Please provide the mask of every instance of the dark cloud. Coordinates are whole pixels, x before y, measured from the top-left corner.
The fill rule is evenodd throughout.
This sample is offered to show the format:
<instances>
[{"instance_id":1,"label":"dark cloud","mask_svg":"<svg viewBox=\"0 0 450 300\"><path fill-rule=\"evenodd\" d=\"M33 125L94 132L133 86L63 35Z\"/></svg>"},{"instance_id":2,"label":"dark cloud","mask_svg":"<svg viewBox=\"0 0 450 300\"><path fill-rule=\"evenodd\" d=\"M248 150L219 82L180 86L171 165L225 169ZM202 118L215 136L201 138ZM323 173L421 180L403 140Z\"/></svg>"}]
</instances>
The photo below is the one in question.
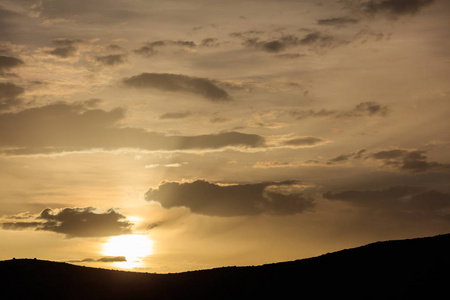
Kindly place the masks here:
<instances>
[{"instance_id":1,"label":"dark cloud","mask_svg":"<svg viewBox=\"0 0 450 300\"><path fill-rule=\"evenodd\" d=\"M354 153L340 155L327 161L327 164L332 164L345 162L357 159L369 159L383 162L383 167L388 167L403 171L409 171L407 172L417 173L430 171L437 172L450 172L450 164L445 164L427 161L428 159L426 151L399 149L392 149L370 152L364 149Z\"/></svg>"},{"instance_id":2,"label":"dark cloud","mask_svg":"<svg viewBox=\"0 0 450 300\"><path fill-rule=\"evenodd\" d=\"M288 146L314 146L325 143L328 140L326 140L322 138L309 136L307 137L300 137L288 140L283 142L282 144Z\"/></svg>"},{"instance_id":3,"label":"dark cloud","mask_svg":"<svg viewBox=\"0 0 450 300\"><path fill-rule=\"evenodd\" d=\"M103 257L97 260L97 262L125 262L127 261L125 256L105 256L107 257Z\"/></svg>"},{"instance_id":4,"label":"dark cloud","mask_svg":"<svg viewBox=\"0 0 450 300\"><path fill-rule=\"evenodd\" d=\"M218 149L226 147L265 147L265 139L259 135L230 132L192 136L168 136L138 128L120 127L119 123L124 117L124 110L119 108L108 111L88 108L82 103L72 104L60 103L32 108L17 112L0 114L0 148L3 148L2 154L12 155L48 154L96 149L103 149L108 150L124 148L128 148L159 151L158 150L169 151L199 149Z\"/></svg>"},{"instance_id":5,"label":"dark cloud","mask_svg":"<svg viewBox=\"0 0 450 300\"><path fill-rule=\"evenodd\" d=\"M1 76L4 72L5 71L10 70L10 69L24 64L24 62L20 59L13 57L6 56L0 55L0 74Z\"/></svg>"},{"instance_id":6,"label":"dark cloud","mask_svg":"<svg viewBox=\"0 0 450 300\"><path fill-rule=\"evenodd\" d=\"M387 114L388 110L387 106L383 106L375 102L362 102L355 107L354 112L359 113L371 115L380 114L378 115L384 116Z\"/></svg>"},{"instance_id":7,"label":"dark cloud","mask_svg":"<svg viewBox=\"0 0 450 300\"><path fill-rule=\"evenodd\" d=\"M427 158L426 151L413 150L395 149L390 150L385 150L377 152L371 154L370 157L376 160L379 160L383 162L385 166L389 166L397 168L403 170L413 172L438 171L450 171L450 164L443 164L435 162L429 162Z\"/></svg>"},{"instance_id":8,"label":"dark cloud","mask_svg":"<svg viewBox=\"0 0 450 300\"><path fill-rule=\"evenodd\" d=\"M201 180L183 183L175 182L163 182L155 189L149 189L145 195L146 201L159 201L164 208L179 207L187 207L194 213L215 216L237 216L267 214L277 214L286 215L301 213L313 207L313 200L302 192L295 189L295 186L300 183L296 181L268 182L249 184L221 185Z\"/></svg>"},{"instance_id":9,"label":"dark cloud","mask_svg":"<svg viewBox=\"0 0 450 300\"><path fill-rule=\"evenodd\" d=\"M84 208L67 208L55 210L48 208L42 211L39 215L35 216L28 221L10 222L1 222L2 229L10 230L33 229L40 231L49 231L64 234L69 238L78 237L94 237L111 236L129 233L133 224L126 220L126 217L112 209L105 211L100 211L96 208L92 207L86 207Z\"/></svg>"},{"instance_id":10,"label":"dark cloud","mask_svg":"<svg viewBox=\"0 0 450 300\"><path fill-rule=\"evenodd\" d=\"M206 78L200 78L177 74L161 73L142 73L142 74L123 79L123 82L126 86L140 88L151 88L165 91L184 92L200 95L212 101L229 101L231 98L225 90L217 86L215 82Z\"/></svg>"},{"instance_id":11,"label":"dark cloud","mask_svg":"<svg viewBox=\"0 0 450 300\"><path fill-rule=\"evenodd\" d=\"M311 32L304 37L296 43L303 45L315 45L320 44L318 45L326 46L333 42L334 38L332 36L324 34L320 32Z\"/></svg>"},{"instance_id":12,"label":"dark cloud","mask_svg":"<svg viewBox=\"0 0 450 300\"><path fill-rule=\"evenodd\" d=\"M19 96L24 93L24 89L10 82L0 82L0 111L9 109L10 108L16 105L21 103L18 99Z\"/></svg>"},{"instance_id":13,"label":"dark cloud","mask_svg":"<svg viewBox=\"0 0 450 300\"><path fill-rule=\"evenodd\" d=\"M335 18L319 19L317 22L318 25L333 26L340 26L350 24L355 24L359 22L359 20L354 18L346 17L333 17Z\"/></svg>"},{"instance_id":14,"label":"dark cloud","mask_svg":"<svg viewBox=\"0 0 450 300\"><path fill-rule=\"evenodd\" d=\"M297 119L302 119L311 117L326 118L350 118L368 116L386 116L390 110L387 106L379 104L376 102L371 101L369 102L362 102L356 105L353 109L347 110L329 110L325 109L317 110L295 110L289 113Z\"/></svg>"},{"instance_id":15,"label":"dark cloud","mask_svg":"<svg viewBox=\"0 0 450 300\"><path fill-rule=\"evenodd\" d=\"M55 47L51 50L47 51L49 54L63 58L66 58L75 56L77 52L77 48L78 49L75 45L83 41L76 39L71 39L64 38L60 39L57 39L52 41L52 42Z\"/></svg>"},{"instance_id":16,"label":"dark cloud","mask_svg":"<svg viewBox=\"0 0 450 300\"><path fill-rule=\"evenodd\" d=\"M304 55L306 54L292 53L287 53L285 54L279 54L275 55L275 57L283 59L296 59L302 57L306 56Z\"/></svg>"},{"instance_id":17,"label":"dark cloud","mask_svg":"<svg viewBox=\"0 0 450 300\"><path fill-rule=\"evenodd\" d=\"M122 64L126 62L127 60L127 55L125 54L114 54L110 55L100 56L95 57L95 60L101 64L107 66L112 66Z\"/></svg>"},{"instance_id":18,"label":"dark cloud","mask_svg":"<svg viewBox=\"0 0 450 300\"><path fill-rule=\"evenodd\" d=\"M243 39L243 46L251 48L256 48L271 53L279 53L284 51L289 48L297 46L307 46L309 50L320 52L343 44L344 42L336 39L331 35L316 31L317 32L311 32L301 38L291 34L282 35L280 38L267 41L263 40L259 37L249 36L243 33L238 34L236 33L232 34L231 36Z\"/></svg>"},{"instance_id":19,"label":"dark cloud","mask_svg":"<svg viewBox=\"0 0 450 300\"><path fill-rule=\"evenodd\" d=\"M38 226L42 224L43 223L37 222L22 222L18 221L20 222L2 222L1 224L1 228L4 230L15 230L34 229L38 227Z\"/></svg>"},{"instance_id":20,"label":"dark cloud","mask_svg":"<svg viewBox=\"0 0 450 300\"><path fill-rule=\"evenodd\" d=\"M445 215L449 221L447 210L450 208L450 194L441 192L431 189L421 187L397 186L382 190L356 191L345 191L336 193L328 192L324 194L324 197L329 200L346 202L357 207L368 209L372 211L407 214L412 215L431 215L436 217Z\"/></svg>"},{"instance_id":21,"label":"dark cloud","mask_svg":"<svg viewBox=\"0 0 450 300\"><path fill-rule=\"evenodd\" d=\"M20 1L22 5L43 19L53 19L62 18L76 22L82 25L102 24L111 26L127 22L132 22L144 18L144 14L142 13L142 9L135 9L129 6L124 5L124 1L94 0L96 1L88 0L56 1L50 0L41 0L37 2L34 0L15 0L16 2Z\"/></svg>"},{"instance_id":22,"label":"dark cloud","mask_svg":"<svg viewBox=\"0 0 450 300\"><path fill-rule=\"evenodd\" d=\"M423 8L435 2L435 0L371 0L363 4L364 11L370 14L387 14L393 16L397 16L410 14L414 14L418 12Z\"/></svg>"},{"instance_id":23,"label":"dark cloud","mask_svg":"<svg viewBox=\"0 0 450 300\"><path fill-rule=\"evenodd\" d=\"M166 48L170 48L170 47L183 50L184 49L191 49L197 47L197 46L194 41L190 41L176 40L178 41L170 40L158 40L160 41L150 42L145 44L145 45L138 49L134 50L134 53L145 56L151 56L159 52L161 49ZM206 44L201 46L205 46L208 42L209 41L205 41Z\"/></svg>"},{"instance_id":24,"label":"dark cloud","mask_svg":"<svg viewBox=\"0 0 450 300\"><path fill-rule=\"evenodd\" d=\"M276 53L283 51L289 47L299 45L299 39L292 35L286 35L278 39L269 41L263 41L259 38L244 38L243 45L247 47L256 48L262 49L267 52Z\"/></svg>"},{"instance_id":25,"label":"dark cloud","mask_svg":"<svg viewBox=\"0 0 450 300\"><path fill-rule=\"evenodd\" d=\"M349 161L353 159L359 159L368 151L365 149L363 149L355 153L338 155L338 156L328 160L327 164L339 163Z\"/></svg>"},{"instance_id":26,"label":"dark cloud","mask_svg":"<svg viewBox=\"0 0 450 300\"><path fill-rule=\"evenodd\" d=\"M200 44L201 47L215 47L219 46L218 39L214 38L206 38L202 40Z\"/></svg>"},{"instance_id":27,"label":"dark cloud","mask_svg":"<svg viewBox=\"0 0 450 300\"><path fill-rule=\"evenodd\" d=\"M168 119L183 119L189 117L191 114L191 112L187 111L186 112L182 112L168 113L163 114L159 116L159 119L163 120Z\"/></svg>"},{"instance_id":28,"label":"dark cloud","mask_svg":"<svg viewBox=\"0 0 450 300\"><path fill-rule=\"evenodd\" d=\"M125 262L127 261L125 256L106 256L98 259L88 258L87 258L80 260L71 260L67 262L69 263L73 263L88 262L104 262L108 263L113 262Z\"/></svg>"},{"instance_id":29,"label":"dark cloud","mask_svg":"<svg viewBox=\"0 0 450 300\"><path fill-rule=\"evenodd\" d=\"M123 50L123 49L120 45L114 44L109 44L109 45L105 47L107 48L105 49L114 51L119 50Z\"/></svg>"}]
</instances>

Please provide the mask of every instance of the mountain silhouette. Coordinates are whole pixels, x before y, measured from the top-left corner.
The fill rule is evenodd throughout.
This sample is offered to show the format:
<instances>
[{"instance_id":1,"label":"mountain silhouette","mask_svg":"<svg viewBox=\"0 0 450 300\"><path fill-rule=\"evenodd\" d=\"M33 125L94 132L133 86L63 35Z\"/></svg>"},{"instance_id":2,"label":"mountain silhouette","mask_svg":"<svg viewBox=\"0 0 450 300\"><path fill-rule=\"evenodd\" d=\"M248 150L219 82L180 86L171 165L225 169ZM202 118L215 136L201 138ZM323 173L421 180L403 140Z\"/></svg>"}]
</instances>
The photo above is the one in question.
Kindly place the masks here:
<instances>
[{"instance_id":1,"label":"mountain silhouette","mask_svg":"<svg viewBox=\"0 0 450 300\"><path fill-rule=\"evenodd\" d=\"M62 263L32 259L15 259L0 262L0 298L5 299L260 299L285 299L289 298L302 299L408 299L434 299L446 294L450 276L450 234L431 237L392 241L378 242L359 247L326 254L316 257L294 261L247 267L227 267L170 274L151 274L91 268Z\"/></svg>"}]
</instances>

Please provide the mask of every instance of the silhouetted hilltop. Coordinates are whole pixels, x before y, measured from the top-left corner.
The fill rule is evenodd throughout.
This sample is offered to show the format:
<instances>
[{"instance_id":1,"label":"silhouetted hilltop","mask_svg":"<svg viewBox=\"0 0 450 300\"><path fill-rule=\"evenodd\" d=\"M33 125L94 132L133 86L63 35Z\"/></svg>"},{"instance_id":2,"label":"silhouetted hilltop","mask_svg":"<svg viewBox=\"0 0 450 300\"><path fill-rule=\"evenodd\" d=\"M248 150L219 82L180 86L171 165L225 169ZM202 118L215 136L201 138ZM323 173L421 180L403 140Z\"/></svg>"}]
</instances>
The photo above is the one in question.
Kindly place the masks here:
<instances>
[{"instance_id":1,"label":"silhouetted hilltop","mask_svg":"<svg viewBox=\"0 0 450 300\"><path fill-rule=\"evenodd\" d=\"M256 299L260 297L278 299L293 298L308 298L324 299L330 297L344 299L430 299L447 294L446 288L450 279L450 234L432 237L394 241L379 242L356 248L335 252L312 258L253 267L229 267L172 274L154 274L127 272L83 267L62 263L28 259L17 259L0 262L0 294L2 299Z\"/></svg>"}]
</instances>

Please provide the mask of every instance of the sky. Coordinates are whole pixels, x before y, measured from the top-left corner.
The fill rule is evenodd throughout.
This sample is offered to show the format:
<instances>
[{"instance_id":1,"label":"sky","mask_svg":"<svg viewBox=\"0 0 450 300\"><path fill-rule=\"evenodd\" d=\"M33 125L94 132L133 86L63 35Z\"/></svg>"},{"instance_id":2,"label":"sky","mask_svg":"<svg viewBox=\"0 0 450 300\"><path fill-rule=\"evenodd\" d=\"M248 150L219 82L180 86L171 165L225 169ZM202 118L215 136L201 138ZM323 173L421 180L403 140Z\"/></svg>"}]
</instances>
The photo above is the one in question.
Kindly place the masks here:
<instances>
[{"instance_id":1,"label":"sky","mask_svg":"<svg viewBox=\"0 0 450 300\"><path fill-rule=\"evenodd\" d=\"M0 0L0 260L23 257L74 263L87 266L164 273L228 266L246 266L301 259L377 241L437 235L450 232L450 20L450 2L445 0L227 0L70 0Z\"/></svg>"}]
</instances>

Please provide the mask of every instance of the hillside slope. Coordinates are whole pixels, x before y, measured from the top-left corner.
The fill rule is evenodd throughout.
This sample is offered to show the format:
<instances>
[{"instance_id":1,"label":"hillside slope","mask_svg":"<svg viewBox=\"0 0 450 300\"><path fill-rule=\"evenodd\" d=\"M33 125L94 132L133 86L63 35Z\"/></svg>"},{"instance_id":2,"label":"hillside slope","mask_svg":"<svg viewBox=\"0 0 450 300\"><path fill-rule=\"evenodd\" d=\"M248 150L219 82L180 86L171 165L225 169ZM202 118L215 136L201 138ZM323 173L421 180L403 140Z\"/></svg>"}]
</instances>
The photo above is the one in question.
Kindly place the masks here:
<instances>
[{"instance_id":1,"label":"hillside slope","mask_svg":"<svg viewBox=\"0 0 450 300\"><path fill-rule=\"evenodd\" d=\"M394 241L379 242L356 248L338 251L313 258L253 267L229 267L172 274L148 274L89 268L54 262L26 259L17 259L0 262L0 293L3 299L256 299L261 297L278 299L312 297L320 299L331 297L338 297L348 299L399 299L422 298L431 299L446 293L446 287L450 279L450 234L432 237Z\"/></svg>"}]
</instances>

